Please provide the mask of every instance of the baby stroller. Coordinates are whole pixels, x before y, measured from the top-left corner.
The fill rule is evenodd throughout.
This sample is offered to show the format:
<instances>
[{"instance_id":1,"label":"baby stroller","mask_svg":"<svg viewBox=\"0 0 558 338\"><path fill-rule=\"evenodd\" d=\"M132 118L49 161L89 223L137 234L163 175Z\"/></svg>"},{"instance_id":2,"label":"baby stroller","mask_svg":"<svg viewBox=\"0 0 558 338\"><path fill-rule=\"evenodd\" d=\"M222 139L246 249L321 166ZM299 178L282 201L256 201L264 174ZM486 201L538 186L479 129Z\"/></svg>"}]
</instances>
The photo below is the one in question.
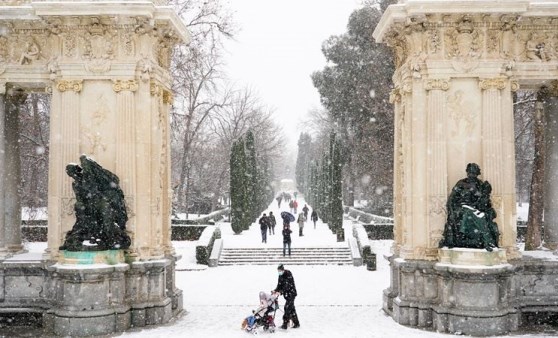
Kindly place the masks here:
<instances>
[{"instance_id":1,"label":"baby stroller","mask_svg":"<svg viewBox=\"0 0 558 338\"><path fill-rule=\"evenodd\" d=\"M278 299L278 294L272 294L270 295L262 291L259 295L260 299L260 304L258 308L252 311L252 315L245 318L242 324L242 329L257 335L262 327L263 331L273 333L276 327L274 321L276 312L279 308Z\"/></svg>"}]
</instances>

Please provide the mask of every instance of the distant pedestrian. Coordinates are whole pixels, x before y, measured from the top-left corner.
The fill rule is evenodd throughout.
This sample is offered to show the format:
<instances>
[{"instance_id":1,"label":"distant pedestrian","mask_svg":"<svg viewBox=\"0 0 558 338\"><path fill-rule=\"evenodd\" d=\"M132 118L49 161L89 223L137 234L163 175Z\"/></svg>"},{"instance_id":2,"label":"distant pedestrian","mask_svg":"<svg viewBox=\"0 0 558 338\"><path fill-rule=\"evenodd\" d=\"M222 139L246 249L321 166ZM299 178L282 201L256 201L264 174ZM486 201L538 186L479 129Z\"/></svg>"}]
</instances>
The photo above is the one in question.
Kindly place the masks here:
<instances>
[{"instance_id":1,"label":"distant pedestrian","mask_svg":"<svg viewBox=\"0 0 558 338\"><path fill-rule=\"evenodd\" d=\"M289 224L284 223L283 230L282 229L283 241L283 255L284 257L286 253L286 249L288 248L288 252L289 258L291 255L291 236L292 230L290 230L290 228Z\"/></svg>"},{"instance_id":2,"label":"distant pedestrian","mask_svg":"<svg viewBox=\"0 0 558 338\"><path fill-rule=\"evenodd\" d=\"M305 218L303 213L300 213L298 217L297 222L299 226L299 236L303 236L303 231L305 221L306 223L306 218Z\"/></svg>"},{"instance_id":3,"label":"distant pedestrian","mask_svg":"<svg viewBox=\"0 0 558 338\"><path fill-rule=\"evenodd\" d=\"M305 203L304 206L302 210L304 214L304 216L306 220L308 219L308 215L309 209L307 205Z\"/></svg>"},{"instance_id":4,"label":"distant pedestrian","mask_svg":"<svg viewBox=\"0 0 558 338\"><path fill-rule=\"evenodd\" d=\"M269 222L269 232L270 236L272 233L274 236L274 230L276 223L276 219L272 212L270 211L268 218Z\"/></svg>"},{"instance_id":5,"label":"distant pedestrian","mask_svg":"<svg viewBox=\"0 0 558 338\"><path fill-rule=\"evenodd\" d=\"M260 230L261 228L262 243L267 243L267 238L268 222L269 224L268 218L265 213L264 213L260 219L259 218Z\"/></svg>"},{"instance_id":6,"label":"distant pedestrian","mask_svg":"<svg viewBox=\"0 0 558 338\"><path fill-rule=\"evenodd\" d=\"M294 191L293 196L294 194L294 199L296 200L298 193L297 191Z\"/></svg>"},{"instance_id":7,"label":"distant pedestrian","mask_svg":"<svg viewBox=\"0 0 558 338\"><path fill-rule=\"evenodd\" d=\"M281 203L283 198L282 199L282 195L278 195L276 199L278 204L278 208L280 208Z\"/></svg>"},{"instance_id":8,"label":"distant pedestrian","mask_svg":"<svg viewBox=\"0 0 558 338\"><path fill-rule=\"evenodd\" d=\"M294 215L295 214L297 214L298 202L297 203L296 198L293 202Z\"/></svg>"},{"instance_id":9,"label":"distant pedestrian","mask_svg":"<svg viewBox=\"0 0 558 338\"><path fill-rule=\"evenodd\" d=\"M294 201L290 200L289 203L289 208L291 213L294 213Z\"/></svg>"},{"instance_id":10,"label":"distant pedestrian","mask_svg":"<svg viewBox=\"0 0 558 338\"><path fill-rule=\"evenodd\" d=\"M316 210L313 210L311 214L311 220L313 221L314 225L314 229L316 229L316 223L318 220L318 214Z\"/></svg>"}]
</instances>

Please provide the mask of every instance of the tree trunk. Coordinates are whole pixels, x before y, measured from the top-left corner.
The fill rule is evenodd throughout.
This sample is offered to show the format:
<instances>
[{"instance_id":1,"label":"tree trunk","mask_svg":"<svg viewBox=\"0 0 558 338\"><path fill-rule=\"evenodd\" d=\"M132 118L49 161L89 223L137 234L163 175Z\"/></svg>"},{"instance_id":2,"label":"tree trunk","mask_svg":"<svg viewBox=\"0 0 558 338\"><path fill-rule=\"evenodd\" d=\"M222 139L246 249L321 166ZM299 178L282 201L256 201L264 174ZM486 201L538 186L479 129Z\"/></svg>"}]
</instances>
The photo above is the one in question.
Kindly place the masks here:
<instances>
[{"instance_id":1,"label":"tree trunk","mask_svg":"<svg viewBox=\"0 0 558 338\"><path fill-rule=\"evenodd\" d=\"M532 179L531 181L529 207L527 227L527 233L525 241L525 250L536 250L541 246L542 238L541 234L544 205L544 171L545 151L544 128L544 119L543 104L541 101L541 92L538 96L539 101L536 104L536 109L534 119L534 153Z\"/></svg>"}]
</instances>

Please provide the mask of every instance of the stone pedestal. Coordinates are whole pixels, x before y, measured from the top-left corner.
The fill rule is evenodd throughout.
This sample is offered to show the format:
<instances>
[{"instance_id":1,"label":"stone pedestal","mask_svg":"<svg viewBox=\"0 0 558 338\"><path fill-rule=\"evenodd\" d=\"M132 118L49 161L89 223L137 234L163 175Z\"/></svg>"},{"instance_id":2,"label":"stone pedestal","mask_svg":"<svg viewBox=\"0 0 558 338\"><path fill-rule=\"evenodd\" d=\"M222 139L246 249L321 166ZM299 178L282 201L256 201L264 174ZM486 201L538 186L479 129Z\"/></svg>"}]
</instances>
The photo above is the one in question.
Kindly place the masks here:
<instances>
[{"instance_id":1,"label":"stone pedestal","mask_svg":"<svg viewBox=\"0 0 558 338\"><path fill-rule=\"evenodd\" d=\"M84 265L63 265L57 264L49 268L52 274L52 283L54 290L54 297L55 306L45 313L44 325L57 335L62 336L82 336L103 335L126 330L131 324L131 307L126 297L126 282L125 274L130 268L128 264L108 265L104 264Z\"/></svg>"},{"instance_id":2,"label":"stone pedestal","mask_svg":"<svg viewBox=\"0 0 558 338\"><path fill-rule=\"evenodd\" d=\"M407 260L391 258L392 282L390 289L384 290L384 310L390 314L397 323L410 326L430 328L440 332L455 333L477 336L486 336L502 334L517 330L519 324L520 312L515 306L516 302L513 278L517 268L505 262L504 250L492 252L474 249L457 250L450 249L442 254L444 259L453 263L436 263L427 261ZM482 262L487 262L494 265L477 265ZM398 282L394 288L393 280Z\"/></svg>"}]
</instances>

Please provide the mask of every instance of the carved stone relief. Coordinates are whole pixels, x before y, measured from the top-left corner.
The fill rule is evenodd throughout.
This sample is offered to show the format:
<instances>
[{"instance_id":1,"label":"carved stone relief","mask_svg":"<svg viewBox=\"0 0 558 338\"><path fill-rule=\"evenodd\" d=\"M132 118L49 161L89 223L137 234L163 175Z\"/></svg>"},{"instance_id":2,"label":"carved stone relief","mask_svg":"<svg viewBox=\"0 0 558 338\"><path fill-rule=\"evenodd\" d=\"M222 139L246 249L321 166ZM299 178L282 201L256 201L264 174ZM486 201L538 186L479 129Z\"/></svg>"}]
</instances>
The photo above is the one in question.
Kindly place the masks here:
<instances>
[{"instance_id":1,"label":"carved stone relief","mask_svg":"<svg viewBox=\"0 0 558 338\"><path fill-rule=\"evenodd\" d=\"M474 110L467 108L472 106L466 101L464 92L461 90L456 90L456 91L447 96L447 105L450 123L450 129L452 134L459 135L463 132L468 136L472 134L476 126L476 116L477 114Z\"/></svg>"}]
</instances>

